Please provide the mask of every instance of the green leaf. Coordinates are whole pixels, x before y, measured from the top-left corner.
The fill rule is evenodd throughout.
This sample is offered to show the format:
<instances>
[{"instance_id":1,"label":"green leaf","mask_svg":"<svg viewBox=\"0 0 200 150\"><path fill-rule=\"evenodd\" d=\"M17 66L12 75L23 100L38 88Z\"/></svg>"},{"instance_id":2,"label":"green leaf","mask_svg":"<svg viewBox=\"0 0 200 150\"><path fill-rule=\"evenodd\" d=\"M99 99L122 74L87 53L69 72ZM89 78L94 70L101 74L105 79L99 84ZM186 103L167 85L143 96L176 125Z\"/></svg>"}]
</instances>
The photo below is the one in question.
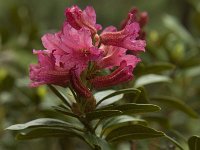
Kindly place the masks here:
<instances>
[{"instance_id":1,"label":"green leaf","mask_svg":"<svg viewBox=\"0 0 200 150\"><path fill-rule=\"evenodd\" d=\"M68 111L65 109L61 107L55 106L53 106L54 110L56 110L58 112L71 117L79 118L79 116L77 116L77 115L73 113Z\"/></svg>"},{"instance_id":2,"label":"green leaf","mask_svg":"<svg viewBox=\"0 0 200 150\"><path fill-rule=\"evenodd\" d=\"M198 136L194 136L190 137L188 141L189 149L192 150L200 150L200 137Z\"/></svg>"},{"instance_id":3,"label":"green leaf","mask_svg":"<svg viewBox=\"0 0 200 150\"><path fill-rule=\"evenodd\" d=\"M10 130L23 130L31 128L39 128L41 127L48 128L52 127L50 128L68 128L75 129L81 131L82 131L82 129L74 126L74 125L68 123L61 120L48 118L42 118L38 119L28 122L24 124L19 124L13 125L5 129Z\"/></svg>"},{"instance_id":4,"label":"green leaf","mask_svg":"<svg viewBox=\"0 0 200 150\"><path fill-rule=\"evenodd\" d=\"M149 115L147 116L142 116L142 120L143 119L149 122L155 122L162 126L163 127L167 129L171 128L170 127L170 123L168 119L163 116L153 115Z\"/></svg>"},{"instance_id":5,"label":"green leaf","mask_svg":"<svg viewBox=\"0 0 200 150\"><path fill-rule=\"evenodd\" d=\"M141 93L136 100L136 103L141 104L149 104L149 99L147 95L147 93L144 87L140 87L138 88L141 92Z\"/></svg>"},{"instance_id":6,"label":"green leaf","mask_svg":"<svg viewBox=\"0 0 200 150\"><path fill-rule=\"evenodd\" d=\"M130 89L125 89L119 90L115 92L113 92L110 94L104 97L100 100L98 101L97 106L101 104L102 102L106 100L110 101L110 98L112 98L116 96L121 95L121 98L124 96L121 94L132 93L136 96L140 94L140 90L133 88L128 88ZM110 102L109 104L111 104Z\"/></svg>"},{"instance_id":7,"label":"green leaf","mask_svg":"<svg viewBox=\"0 0 200 150\"><path fill-rule=\"evenodd\" d=\"M143 113L152 112L159 111L160 109L160 107L156 105L150 104L138 104L132 103L129 103L125 104L117 106L113 106L106 108L112 110L112 109L114 110L118 110L123 112L123 115L128 114L134 114Z\"/></svg>"},{"instance_id":8,"label":"green leaf","mask_svg":"<svg viewBox=\"0 0 200 150\"><path fill-rule=\"evenodd\" d=\"M98 92L94 94L95 100L96 98L97 105L97 109L105 107L122 99L123 98L123 94L120 94L109 98L101 102L100 102L104 97L109 95L117 91L115 90L114 90L110 89L112 90L107 90Z\"/></svg>"},{"instance_id":9,"label":"green leaf","mask_svg":"<svg viewBox=\"0 0 200 150\"><path fill-rule=\"evenodd\" d=\"M17 134L16 138L19 140L26 140L38 138L49 137L62 137L66 136L71 137L79 137L81 136L77 133L73 131L69 131L65 129L61 128L53 128L49 127L51 128L37 128L21 132L22 133Z\"/></svg>"},{"instance_id":10,"label":"green leaf","mask_svg":"<svg viewBox=\"0 0 200 150\"><path fill-rule=\"evenodd\" d=\"M191 57L187 59L185 59L182 63L181 61L180 67L184 69L187 68L194 67L198 67L200 64L199 57L197 56L193 57Z\"/></svg>"},{"instance_id":11,"label":"green leaf","mask_svg":"<svg viewBox=\"0 0 200 150\"><path fill-rule=\"evenodd\" d=\"M159 73L165 71L171 70L175 68L175 66L173 64L160 62L161 63L156 63L141 67L141 70L139 72L138 71L136 75L139 76L147 74L152 74Z\"/></svg>"},{"instance_id":12,"label":"green leaf","mask_svg":"<svg viewBox=\"0 0 200 150\"><path fill-rule=\"evenodd\" d=\"M48 86L55 95L58 96L63 103L70 108L71 108L71 107L70 103L69 103L67 98L64 94L57 90L54 86L50 85L48 85Z\"/></svg>"},{"instance_id":13,"label":"green leaf","mask_svg":"<svg viewBox=\"0 0 200 150\"><path fill-rule=\"evenodd\" d=\"M118 128L122 126L137 124L145 126L147 126L147 122L144 120L132 117L133 116L129 116L123 115L124 116L120 116L112 118L111 118L104 122L102 126L101 137L104 135L104 136L111 132L113 129Z\"/></svg>"},{"instance_id":14,"label":"green leaf","mask_svg":"<svg viewBox=\"0 0 200 150\"><path fill-rule=\"evenodd\" d=\"M106 120L102 123L102 129L106 128L110 126L125 122L131 122L135 124L147 125L147 122L145 120L131 116L125 115L121 115L123 116L118 116L110 118Z\"/></svg>"},{"instance_id":15,"label":"green leaf","mask_svg":"<svg viewBox=\"0 0 200 150\"><path fill-rule=\"evenodd\" d=\"M161 75L151 74L147 74L149 75L145 75L140 77L136 80L135 85L136 88L139 87L150 84L162 82L171 82L171 79L169 77Z\"/></svg>"},{"instance_id":16,"label":"green leaf","mask_svg":"<svg viewBox=\"0 0 200 150\"><path fill-rule=\"evenodd\" d=\"M111 131L108 134L105 139L110 142L120 141L133 140L144 139L160 137L164 136L164 133L145 126L140 125L136 125L132 124L134 125L129 125L121 126L117 128L115 128Z\"/></svg>"},{"instance_id":17,"label":"green leaf","mask_svg":"<svg viewBox=\"0 0 200 150\"><path fill-rule=\"evenodd\" d=\"M92 148L96 150L111 150L111 148L108 142L103 139L96 136L92 134L88 133L85 133L83 137L87 144L88 142L89 146L90 144Z\"/></svg>"},{"instance_id":18,"label":"green leaf","mask_svg":"<svg viewBox=\"0 0 200 150\"><path fill-rule=\"evenodd\" d=\"M108 118L109 117L118 116L122 114L122 112L118 110L96 110L98 111L94 111L86 114L86 118L89 120L102 119Z\"/></svg>"},{"instance_id":19,"label":"green leaf","mask_svg":"<svg viewBox=\"0 0 200 150\"><path fill-rule=\"evenodd\" d=\"M176 98L167 96L155 96L157 97L153 97L149 99L151 100L164 105L165 106L169 106L173 108L175 108L181 111L194 118L198 118L198 114L191 108L185 103L182 101Z\"/></svg>"},{"instance_id":20,"label":"green leaf","mask_svg":"<svg viewBox=\"0 0 200 150\"><path fill-rule=\"evenodd\" d=\"M189 69L187 69L186 73L185 71L185 76L188 77L192 78L200 76L200 66L196 67L193 67Z\"/></svg>"},{"instance_id":21,"label":"green leaf","mask_svg":"<svg viewBox=\"0 0 200 150\"><path fill-rule=\"evenodd\" d=\"M159 73L165 71L174 69L175 67L173 64L160 62L161 63L157 63L151 64L145 67L145 74L154 73Z\"/></svg>"},{"instance_id":22,"label":"green leaf","mask_svg":"<svg viewBox=\"0 0 200 150\"><path fill-rule=\"evenodd\" d=\"M181 150L185 150L184 149L180 144L181 143L179 143L175 140L166 134L164 134L164 137L170 141L175 145Z\"/></svg>"},{"instance_id":23,"label":"green leaf","mask_svg":"<svg viewBox=\"0 0 200 150\"><path fill-rule=\"evenodd\" d=\"M191 46L195 45L195 41L194 43L195 40L189 32L172 16L170 15L164 15L163 18L164 25L169 29L175 33L185 42L191 45Z\"/></svg>"},{"instance_id":24,"label":"green leaf","mask_svg":"<svg viewBox=\"0 0 200 150\"><path fill-rule=\"evenodd\" d=\"M42 118L38 119L28 122L24 124L19 124L13 125L5 129L10 130L21 130L29 128L38 127L46 126L46 127L50 126L48 127L55 126L63 126L61 127L68 125L67 123L66 125L66 122L60 120L48 118Z\"/></svg>"}]
</instances>

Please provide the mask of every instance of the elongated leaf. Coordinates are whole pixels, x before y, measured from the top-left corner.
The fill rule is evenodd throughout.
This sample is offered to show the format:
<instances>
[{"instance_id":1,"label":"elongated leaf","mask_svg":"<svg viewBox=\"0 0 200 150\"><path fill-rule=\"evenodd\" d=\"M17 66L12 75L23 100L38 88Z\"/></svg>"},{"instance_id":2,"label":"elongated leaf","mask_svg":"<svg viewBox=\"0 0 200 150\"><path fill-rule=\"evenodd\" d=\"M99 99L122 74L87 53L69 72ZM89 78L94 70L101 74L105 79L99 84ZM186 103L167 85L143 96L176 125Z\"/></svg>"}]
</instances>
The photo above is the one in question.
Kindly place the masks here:
<instances>
[{"instance_id":1,"label":"elongated leaf","mask_svg":"<svg viewBox=\"0 0 200 150\"><path fill-rule=\"evenodd\" d=\"M153 115L148 115L146 116L142 116L143 119L149 122L155 122L162 126L163 127L169 129L170 127L170 123L168 119L163 116Z\"/></svg>"},{"instance_id":2,"label":"elongated leaf","mask_svg":"<svg viewBox=\"0 0 200 150\"><path fill-rule=\"evenodd\" d=\"M192 78L199 76L200 76L200 66L196 67L193 67L187 70L187 73L186 71L185 76Z\"/></svg>"},{"instance_id":3,"label":"elongated leaf","mask_svg":"<svg viewBox=\"0 0 200 150\"><path fill-rule=\"evenodd\" d=\"M120 118L116 118L114 121L112 117L111 119L113 120L110 121L102 127L101 136L101 137L104 136L108 135L108 133L109 133L113 130L123 126L127 126L139 124L140 125L146 126L147 124L148 123L141 119L133 119L131 121L129 117L129 121L127 118L127 121L126 121L121 118L125 116L121 116L120 115L121 119Z\"/></svg>"},{"instance_id":4,"label":"elongated leaf","mask_svg":"<svg viewBox=\"0 0 200 150\"><path fill-rule=\"evenodd\" d=\"M114 106L108 107L111 111L112 109L114 110L118 110L123 112L123 115L128 114L134 114L143 113L152 112L159 111L160 109L160 107L156 105L150 104L138 104L132 103L129 103L121 105L117 106Z\"/></svg>"},{"instance_id":5,"label":"elongated leaf","mask_svg":"<svg viewBox=\"0 0 200 150\"><path fill-rule=\"evenodd\" d=\"M194 136L190 137L188 141L189 149L192 150L200 150L200 137L198 136Z\"/></svg>"},{"instance_id":6,"label":"elongated leaf","mask_svg":"<svg viewBox=\"0 0 200 150\"><path fill-rule=\"evenodd\" d=\"M198 66L200 65L199 57L197 56L193 57L191 57L182 62L180 65L181 68L188 68Z\"/></svg>"},{"instance_id":7,"label":"elongated leaf","mask_svg":"<svg viewBox=\"0 0 200 150\"><path fill-rule=\"evenodd\" d=\"M139 125L127 125L117 128L113 129L106 137L105 139L110 142L120 141L124 141L133 139L135 140L140 139L144 139L160 137L164 136L164 133L145 126Z\"/></svg>"},{"instance_id":8,"label":"elongated leaf","mask_svg":"<svg viewBox=\"0 0 200 150\"><path fill-rule=\"evenodd\" d=\"M61 107L55 106L53 106L54 110L56 110L58 112L71 117L79 118L79 116L77 116L77 115L73 113L68 111L65 109Z\"/></svg>"},{"instance_id":9,"label":"elongated leaf","mask_svg":"<svg viewBox=\"0 0 200 150\"><path fill-rule=\"evenodd\" d=\"M48 127L49 125L49 127L54 126L63 126L61 127L68 125L66 122L60 120L48 118L42 118L38 119L28 122L24 124L19 124L13 125L5 129L10 130L22 130L27 128L40 127L44 126Z\"/></svg>"},{"instance_id":10,"label":"elongated leaf","mask_svg":"<svg viewBox=\"0 0 200 150\"><path fill-rule=\"evenodd\" d=\"M125 89L119 90L108 95L101 99L97 104L97 106L103 102L104 101L115 96L122 94L130 93L134 93L135 95L139 95L140 93L141 92L137 89L133 88L128 88L130 89Z\"/></svg>"},{"instance_id":11,"label":"elongated leaf","mask_svg":"<svg viewBox=\"0 0 200 150\"><path fill-rule=\"evenodd\" d=\"M169 29L175 33L183 40L187 43L193 46L194 45L195 45L194 39L188 31L172 16L170 15L164 15L163 18L164 25Z\"/></svg>"},{"instance_id":12,"label":"elongated leaf","mask_svg":"<svg viewBox=\"0 0 200 150\"><path fill-rule=\"evenodd\" d=\"M102 125L102 129L106 128L113 125L125 122L131 122L137 124L137 123L143 125L147 125L147 122L145 120L131 116L126 115L122 115L122 116L113 117L108 119L104 121L103 121Z\"/></svg>"},{"instance_id":13,"label":"elongated leaf","mask_svg":"<svg viewBox=\"0 0 200 150\"><path fill-rule=\"evenodd\" d=\"M60 128L69 128L79 130L79 131L83 129L76 127L73 125L68 123L61 120L48 118L42 118L38 119L28 122L24 124L19 124L13 125L5 129L10 130L24 130L30 128L37 128L41 127L50 128L48 127L55 128L53 127L57 128L59 127Z\"/></svg>"},{"instance_id":14,"label":"elongated leaf","mask_svg":"<svg viewBox=\"0 0 200 150\"><path fill-rule=\"evenodd\" d=\"M109 117L118 116L122 114L122 112L118 110L97 110L99 111L94 111L86 114L86 118L89 120L102 119L108 118Z\"/></svg>"},{"instance_id":15,"label":"elongated leaf","mask_svg":"<svg viewBox=\"0 0 200 150\"><path fill-rule=\"evenodd\" d=\"M171 106L169 107L175 108L181 111L194 118L198 118L198 114L195 111L182 101L176 98L165 96L156 96L158 97L153 97L149 99L151 100L164 105L167 106Z\"/></svg>"},{"instance_id":16,"label":"elongated leaf","mask_svg":"<svg viewBox=\"0 0 200 150\"><path fill-rule=\"evenodd\" d=\"M148 104L149 102L148 98L147 97L146 92L144 88L145 87L139 87L138 90L140 90L140 94L136 95L133 93L125 93L123 99L130 103L135 103L144 104Z\"/></svg>"},{"instance_id":17,"label":"elongated leaf","mask_svg":"<svg viewBox=\"0 0 200 150\"><path fill-rule=\"evenodd\" d=\"M149 104L149 99L147 95L147 93L144 87L140 87L138 88L141 92L141 93L136 100L136 103L141 104Z\"/></svg>"},{"instance_id":18,"label":"elongated leaf","mask_svg":"<svg viewBox=\"0 0 200 150\"><path fill-rule=\"evenodd\" d=\"M175 140L166 134L164 134L164 137L170 141L175 145L181 150L185 150L184 149L181 145L180 143L179 143Z\"/></svg>"},{"instance_id":19,"label":"elongated leaf","mask_svg":"<svg viewBox=\"0 0 200 150\"><path fill-rule=\"evenodd\" d=\"M108 142L103 139L96 136L92 134L88 133L86 133L85 135L84 133L84 137L83 135L85 141L90 145L92 145L90 146L94 149L101 150L111 150L111 148Z\"/></svg>"},{"instance_id":20,"label":"elongated leaf","mask_svg":"<svg viewBox=\"0 0 200 150\"><path fill-rule=\"evenodd\" d=\"M19 133L16 137L18 140L26 140L38 138L49 137L62 137L66 136L75 137L79 137L81 136L77 133L73 131L67 131L66 129L60 128L37 128L29 130Z\"/></svg>"},{"instance_id":21,"label":"elongated leaf","mask_svg":"<svg viewBox=\"0 0 200 150\"><path fill-rule=\"evenodd\" d=\"M152 74L159 73L165 71L171 70L175 68L175 66L173 64L160 62L161 63L156 63L141 67L140 71L135 73L137 74L135 75L139 76L147 74Z\"/></svg>"},{"instance_id":22,"label":"elongated leaf","mask_svg":"<svg viewBox=\"0 0 200 150\"><path fill-rule=\"evenodd\" d=\"M123 98L123 94L120 94L109 98L101 102L99 101L101 100L105 97L117 91L115 90L104 90L106 91L101 91L94 94L94 96L98 105L97 104L97 109L105 107L122 99Z\"/></svg>"},{"instance_id":23,"label":"elongated leaf","mask_svg":"<svg viewBox=\"0 0 200 150\"><path fill-rule=\"evenodd\" d=\"M173 64L160 62L161 63L157 63L146 66L145 71L146 74L153 73L157 73L165 71L174 69L175 67Z\"/></svg>"},{"instance_id":24,"label":"elongated leaf","mask_svg":"<svg viewBox=\"0 0 200 150\"><path fill-rule=\"evenodd\" d=\"M171 82L171 79L169 77L161 75L151 74L147 74L149 75L145 75L140 77L136 80L135 85L136 88L139 87L150 84L162 82Z\"/></svg>"},{"instance_id":25,"label":"elongated leaf","mask_svg":"<svg viewBox=\"0 0 200 150\"><path fill-rule=\"evenodd\" d=\"M58 96L63 103L70 108L71 108L71 106L67 99L67 98L64 94L57 90L54 86L50 85L48 85L48 86L56 96Z\"/></svg>"}]
</instances>

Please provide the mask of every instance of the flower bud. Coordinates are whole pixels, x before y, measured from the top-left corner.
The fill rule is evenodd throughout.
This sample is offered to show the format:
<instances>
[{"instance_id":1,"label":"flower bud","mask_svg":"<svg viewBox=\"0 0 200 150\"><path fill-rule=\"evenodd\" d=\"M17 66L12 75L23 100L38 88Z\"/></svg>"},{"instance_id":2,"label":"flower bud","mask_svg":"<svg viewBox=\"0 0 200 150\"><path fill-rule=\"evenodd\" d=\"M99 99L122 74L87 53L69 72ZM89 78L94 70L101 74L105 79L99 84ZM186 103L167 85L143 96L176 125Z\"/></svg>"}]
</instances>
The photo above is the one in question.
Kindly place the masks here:
<instances>
[{"instance_id":1,"label":"flower bud","mask_svg":"<svg viewBox=\"0 0 200 150\"><path fill-rule=\"evenodd\" d=\"M97 24L96 23L96 14L94 8L89 6L87 7L86 8L86 9L82 11L78 6L75 5L70 8L67 8L65 12L65 14L67 18L67 20L72 27L78 30L84 27L85 28L89 29L94 36L96 32L97 33L98 30L101 30L101 25Z\"/></svg>"},{"instance_id":2,"label":"flower bud","mask_svg":"<svg viewBox=\"0 0 200 150\"><path fill-rule=\"evenodd\" d=\"M142 28L147 24L149 18L148 17L148 13L146 12L142 12L139 17L139 21L138 21L140 25L141 29Z\"/></svg>"},{"instance_id":3,"label":"flower bud","mask_svg":"<svg viewBox=\"0 0 200 150\"><path fill-rule=\"evenodd\" d=\"M148 17L148 13L146 12L141 12L140 14L137 8L132 8L129 12L127 18L123 21L122 21L121 25L121 29L124 29L127 25L131 25L130 24L135 22L139 23L140 28L139 35L137 38L138 39L143 39L141 40L145 39L146 34L143 28L144 28L144 27L147 23L149 18Z\"/></svg>"},{"instance_id":4,"label":"flower bud","mask_svg":"<svg viewBox=\"0 0 200 150\"><path fill-rule=\"evenodd\" d=\"M121 29L124 29L126 25L130 24L137 21L137 17L138 9L134 7L134 8L131 9L128 14L127 18L122 21L121 25Z\"/></svg>"},{"instance_id":5,"label":"flower bud","mask_svg":"<svg viewBox=\"0 0 200 150\"><path fill-rule=\"evenodd\" d=\"M126 61L122 61L120 65L120 67L110 74L105 76L101 76L95 77L96 78L90 80L91 84L97 89L99 89L112 86L123 83L129 81L133 78L133 73L132 75L133 68L130 64L128 67Z\"/></svg>"},{"instance_id":6,"label":"flower bud","mask_svg":"<svg viewBox=\"0 0 200 150\"><path fill-rule=\"evenodd\" d=\"M73 88L77 94L78 95L84 98L91 98L92 96L92 94L88 88L82 83L80 79L77 75L77 73L76 73L74 68L70 70L70 82Z\"/></svg>"}]
</instances>

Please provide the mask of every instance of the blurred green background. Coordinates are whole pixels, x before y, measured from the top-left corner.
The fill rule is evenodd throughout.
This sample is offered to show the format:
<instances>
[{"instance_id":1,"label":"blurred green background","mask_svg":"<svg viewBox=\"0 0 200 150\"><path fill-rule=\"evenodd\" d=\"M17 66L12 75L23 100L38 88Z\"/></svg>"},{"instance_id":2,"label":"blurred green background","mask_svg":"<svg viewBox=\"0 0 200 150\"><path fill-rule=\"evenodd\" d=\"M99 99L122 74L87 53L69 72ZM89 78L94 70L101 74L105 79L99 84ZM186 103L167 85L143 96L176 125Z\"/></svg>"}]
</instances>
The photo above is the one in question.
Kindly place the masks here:
<instances>
[{"instance_id":1,"label":"blurred green background","mask_svg":"<svg viewBox=\"0 0 200 150\"><path fill-rule=\"evenodd\" d=\"M147 34L147 49L146 53L142 54L143 61L143 65L156 63L158 62L174 64L175 68L172 72L162 73L172 79L172 83L159 83L145 86L149 95L152 96L158 93L176 97L184 101L200 114L200 58L200 4L199 0L140 0L0 0L0 150L60 150L64 150L67 144L67 149L71 150L70 145L75 146L77 150L87 149L80 141L68 139L59 139L51 138L19 142L14 139L14 133L3 130L8 126L13 124L26 122L41 117L58 117L55 112L51 111L51 107L59 102L56 97L48 91L48 89L44 86L32 89L28 87L29 80L28 75L29 64L37 62L36 58L32 53L32 49L43 49L40 38L44 33L58 31L60 28L64 19L64 12L65 8L76 4L82 8L88 5L92 5L95 9L97 14L97 22L101 24L104 28L109 25L113 25L118 26L124 17L125 18L129 10L134 6L138 7L142 11L147 11L150 19L146 28ZM169 120L171 129L175 130L186 138L195 134L200 136L200 123L199 119L193 119L175 109L168 109L160 113L165 114L167 120ZM142 147L139 141L138 149L144 150L149 148Z\"/></svg>"}]
</instances>

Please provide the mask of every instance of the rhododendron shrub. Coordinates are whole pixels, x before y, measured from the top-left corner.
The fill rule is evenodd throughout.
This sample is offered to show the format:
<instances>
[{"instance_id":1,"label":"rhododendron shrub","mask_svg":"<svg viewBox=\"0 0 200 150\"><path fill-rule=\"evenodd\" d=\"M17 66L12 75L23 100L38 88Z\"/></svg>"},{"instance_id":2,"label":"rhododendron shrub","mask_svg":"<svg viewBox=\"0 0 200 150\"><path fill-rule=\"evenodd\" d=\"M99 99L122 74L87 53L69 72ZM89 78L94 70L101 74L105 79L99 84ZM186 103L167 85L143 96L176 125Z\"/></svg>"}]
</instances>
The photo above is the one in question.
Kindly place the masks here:
<instances>
[{"instance_id":1,"label":"rhododendron shrub","mask_svg":"<svg viewBox=\"0 0 200 150\"><path fill-rule=\"evenodd\" d=\"M96 23L96 14L94 8L89 6L82 10L77 6L73 6L65 10L65 20L61 28L58 32L45 34L42 38L42 43L45 50L33 50L33 52L38 58L38 63L30 65L30 87L37 87L41 85L48 85L51 90L62 100L63 104L53 107L56 111L68 117L74 118L79 121L72 122L73 120L64 121L57 119L47 118L43 118L32 121L25 124L15 125L7 128L13 130L20 130L20 133L17 135L18 139L30 139L50 136L77 137L83 140L93 149L101 149L103 150L112 149L113 142L143 139L160 137L164 136L173 142L177 147L182 148L179 144L164 133L148 127L146 120L140 119L142 113L147 113L159 111L160 107L143 101L143 103L131 102L126 101L127 94L132 94L132 99L140 100L144 91L140 88L136 86L134 88L128 86L130 81L134 81L134 70L138 63L142 61L139 57L139 54L145 52L146 45L144 28L148 21L148 15L145 11L141 13L134 7L122 23L119 29L111 25L103 30L101 25ZM57 86L63 87L67 93L62 93ZM98 95L100 91L105 93L99 99ZM68 94L73 95L69 98L66 98ZM112 93L108 92L108 89L112 89ZM116 100L116 96L121 98Z\"/></svg>"}]
</instances>

